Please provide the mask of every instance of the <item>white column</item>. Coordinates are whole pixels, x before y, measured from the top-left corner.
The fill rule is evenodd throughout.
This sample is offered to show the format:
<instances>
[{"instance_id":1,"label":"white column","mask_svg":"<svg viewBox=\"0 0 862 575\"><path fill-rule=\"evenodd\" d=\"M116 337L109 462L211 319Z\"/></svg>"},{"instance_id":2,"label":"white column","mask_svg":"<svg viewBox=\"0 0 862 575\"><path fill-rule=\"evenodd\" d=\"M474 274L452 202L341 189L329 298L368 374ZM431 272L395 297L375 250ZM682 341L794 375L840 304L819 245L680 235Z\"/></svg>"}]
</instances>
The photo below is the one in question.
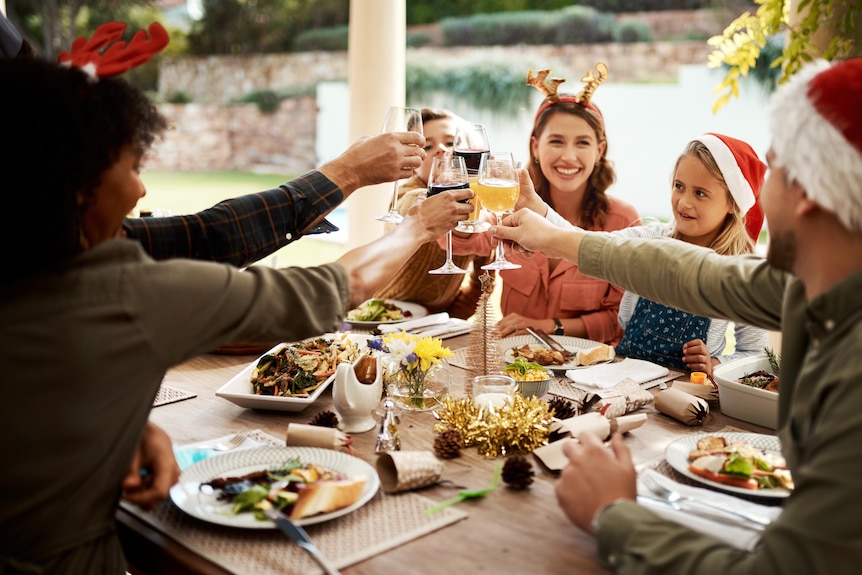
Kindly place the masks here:
<instances>
[{"instance_id":1,"label":"white column","mask_svg":"<svg viewBox=\"0 0 862 575\"><path fill-rule=\"evenodd\" d=\"M0 0L0 12L2 12L5 16L6 14L6 5L5 0Z\"/></svg>"},{"instance_id":2,"label":"white column","mask_svg":"<svg viewBox=\"0 0 862 575\"><path fill-rule=\"evenodd\" d=\"M350 0L350 15L348 55L348 81L350 97L349 134L351 144L361 137L380 133L387 108L392 105L404 105L405 96L406 26L406 0ZM393 183L386 183L359 190L345 203L348 211L348 249L364 244L380 236L384 230L384 225L373 217L387 212L393 192Z\"/></svg>"}]
</instances>

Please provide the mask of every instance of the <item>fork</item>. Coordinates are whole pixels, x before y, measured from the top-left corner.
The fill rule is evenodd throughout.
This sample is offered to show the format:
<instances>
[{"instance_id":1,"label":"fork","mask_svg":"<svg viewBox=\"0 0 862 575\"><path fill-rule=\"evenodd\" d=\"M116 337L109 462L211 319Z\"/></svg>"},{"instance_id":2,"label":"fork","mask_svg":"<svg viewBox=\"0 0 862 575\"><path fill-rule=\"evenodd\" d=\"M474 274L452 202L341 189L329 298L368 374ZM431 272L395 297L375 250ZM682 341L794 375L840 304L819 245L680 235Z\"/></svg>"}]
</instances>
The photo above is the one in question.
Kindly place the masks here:
<instances>
[{"instance_id":1,"label":"fork","mask_svg":"<svg viewBox=\"0 0 862 575\"><path fill-rule=\"evenodd\" d=\"M768 526L772 521L768 518L734 510L684 495L661 484L652 477L648 475L641 475L640 478L649 490L661 499L667 502L676 508L680 509L679 502L692 502L696 504L734 516L747 522L755 524L762 528Z\"/></svg>"},{"instance_id":2,"label":"fork","mask_svg":"<svg viewBox=\"0 0 862 575\"><path fill-rule=\"evenodd\" d=\"M247 438L250 432L248 430L244 430L237 433L228 439L215 444L212 449L216 451L227 451L240 446Z\"/></svg>"}]
</instances>

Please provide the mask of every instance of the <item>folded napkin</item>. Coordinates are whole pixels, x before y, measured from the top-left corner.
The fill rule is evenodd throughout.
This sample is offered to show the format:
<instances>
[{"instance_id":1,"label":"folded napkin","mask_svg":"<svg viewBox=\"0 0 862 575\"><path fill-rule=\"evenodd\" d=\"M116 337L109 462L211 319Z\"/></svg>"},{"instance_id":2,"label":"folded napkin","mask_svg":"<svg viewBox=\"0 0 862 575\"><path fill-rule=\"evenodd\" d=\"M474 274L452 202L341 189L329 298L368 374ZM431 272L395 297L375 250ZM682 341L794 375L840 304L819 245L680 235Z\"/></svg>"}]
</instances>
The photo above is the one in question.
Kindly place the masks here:
<instances>
[{"instance_id":1,"label":"folded napkin","mask_svg":"<svg viewBox=\"0 0 862 575\"><path fill-rule=\"evenodd\" d=\"M378 324L377 329L383 333L388 333L404 331L412 332L420 329L447 323L450 318L447 312L440 312L418 318L396 323Z\"/></svg>"},{"instance_id":2,"label":"folded napkin","mask_svg":"<svg viewBox=\"0 0 862 575\"><path fill-rule=\"evenodd\" d=\"M469 321L457 318L452 318L447 322L439 325L431 326L425 329L415 330L411 332L421 337L431 337L444 339L466 334L472 330L473 324Z\"/></svg>"},{"instance_id":3,"label":"folded napkin","mask_svg":"<svg viewBox=\"0 0 862 575\"><path fill-rule=\"evenodd\" d=\"M696 503L681 502L683 510L677 511L660 503L642 498L638 501L660 516L679 523L699 532L721 539L741 549L752 549L759 540L760 532L703 517L701 511L713 512L707 507L702 508ZM640 472L637 486L639 496L655 498L655 494L647 488L641 477L648 475L657 482L684 495L728 509L760 516L774 521L781 513L781 507L762 505L730 495L703 488L695 487L679 483L651 469L646 469Z\"/></svg>"},{"instance_id":4,"label":"folded napkin","mask_svg":"<svg viewBox=\"0 0 862 575\"><path fill-rule=\"evenodd\" d=\"M621 361L595 366L570 370L566 371L566 377L574 382L575 386L590 391L590 387L594 388L605 389L613 387L628 378L639 384L654 380L669 374L669 369L647 361L630 358L626 358Z\"/></svg>"}]
</instances>

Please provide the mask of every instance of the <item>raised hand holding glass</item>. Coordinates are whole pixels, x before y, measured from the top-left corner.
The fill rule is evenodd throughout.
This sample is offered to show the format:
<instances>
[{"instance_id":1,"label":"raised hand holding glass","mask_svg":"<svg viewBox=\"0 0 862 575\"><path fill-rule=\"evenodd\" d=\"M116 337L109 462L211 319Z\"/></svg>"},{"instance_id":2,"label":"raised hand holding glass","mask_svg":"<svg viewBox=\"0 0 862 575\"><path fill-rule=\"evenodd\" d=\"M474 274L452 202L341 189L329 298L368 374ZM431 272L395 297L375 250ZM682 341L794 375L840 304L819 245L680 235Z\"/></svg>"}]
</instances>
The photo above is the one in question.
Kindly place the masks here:
<instances>
[{"instance_id":1,"label":"raised hand holding glass","mask_svg":"<svg viewBox=\"0 0 862 575\"><path fill-rule=\"evenodd\" d=\"M382 133L400 132L412 131L422 134L423 132L421 112L418 109L393 106L388 111L383 126ZM397 210L399 181L395 181L394 186L393 195L391 205L389 211L385 214L374 218L378 220L389 223L398 224L403 220L403 216Z\"/></svg>"}]
</instances>

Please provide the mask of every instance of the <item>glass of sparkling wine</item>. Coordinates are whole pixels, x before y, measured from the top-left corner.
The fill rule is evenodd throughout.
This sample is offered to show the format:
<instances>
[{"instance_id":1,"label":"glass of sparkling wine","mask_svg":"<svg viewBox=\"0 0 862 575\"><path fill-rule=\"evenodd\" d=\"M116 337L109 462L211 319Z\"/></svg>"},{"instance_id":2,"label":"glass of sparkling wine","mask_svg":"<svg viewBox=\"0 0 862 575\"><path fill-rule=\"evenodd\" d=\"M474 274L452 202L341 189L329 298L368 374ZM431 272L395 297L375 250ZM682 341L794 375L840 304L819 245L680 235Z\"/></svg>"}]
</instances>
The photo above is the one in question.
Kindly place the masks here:
<instances>
[{"instance_id":1,"label":"glass of sparkling wine","mask_svg":"<svg viewBox=\"0 0 862 575\"><path fill-rule=\"evenodd\" d=\"M383 126L382 133L413 131L422 134L423 130L421 113L418 109L393 106L388 110ZM381 221L389 223L398 224L403 220L403 216L397 210L399 181L395 181L391 205L389 210L386 214L379 216L375 216L375 219Z\"/></svg>"},{"instance_id":2,"label":"glass of sparkling wine","mask_svg":"<svg viewBox=\"0 0 862 575\"><path fill-rule=\"evenodd\" d=\"M484 208L496 213L497 225L501 225L503 214L513 209L519 196L519 180L517 170L518 165L514 160L512 154L508 152L489 152L482 155L477 185L478 194ZM496 249L496 260L481 268L498 270L522 268L521 265L508 261L504 256L503 241L498 241Z\"/></svg>"},{"instance_id":3,"label":"glass of sparkling wine","mask_svg":"<svg viewBox=\"0 0 862 575\"><path fill-rule=\"evenodd\" d=\"M468 189L469 185L468 173L463 158L449 154L445 154L434 158L429 176L428 198L432 196L447 190ZM452 230L447 232L446 262L440 267L429 271L429 274L462 274L468 272L455 264L452 259Z\"/></svg>"},{"instance_id":4,"label":"glass of sparkling wine","mask_svg":"<svg viewBox=\"0 0 862 575\"><path fill-rule=\"evenodd\" d=\"M487 231L490 227L489 222L479 220L482 207L475 186L478 176L479 166L482 154L490 150L488 137L484 126L480 124L462 124L457 128L453 144L454 155L464 158L470 180L470 186L474 193L474 197L471 201L475 209L468 220L460 222L455 229L460 232L471 233L477 233Z\"/></svg>"}]
</instances>

